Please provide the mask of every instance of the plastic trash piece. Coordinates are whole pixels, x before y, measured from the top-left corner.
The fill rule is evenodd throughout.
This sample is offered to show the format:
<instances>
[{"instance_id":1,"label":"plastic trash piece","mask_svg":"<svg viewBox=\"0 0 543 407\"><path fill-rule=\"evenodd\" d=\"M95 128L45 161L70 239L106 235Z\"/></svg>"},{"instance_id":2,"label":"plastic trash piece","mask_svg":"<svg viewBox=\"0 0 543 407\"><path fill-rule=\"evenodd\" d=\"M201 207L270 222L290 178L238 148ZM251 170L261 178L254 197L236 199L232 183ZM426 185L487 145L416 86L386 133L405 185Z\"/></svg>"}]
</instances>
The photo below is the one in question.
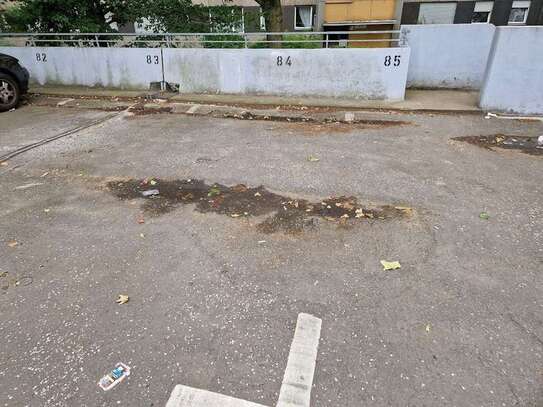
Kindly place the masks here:
<instances>
[{"instance_id":1,"label":"plastic trash piece","mask_svg":"<svg viewBox=\"0 0 543 407\"><path fill-rule=\"evenodd\" d=\"M110 390L130 375L130 368L126 365L122 363L117 363L114 369L108 374L102 377L98 383L99 387L106 391Z\"/></svg>"},{"instance_id":2,"label":"plastic trash piece","mask_svg":"<svg viewBox=\"0 0 543 407\"><path fill-rule=\"evenodd\" d=\"M141 193L144 197L148 197L152 196L159 195L159 192L160 193L158 189L153 189L149 190L143 191Z\"/></svg>"}]
</instances>

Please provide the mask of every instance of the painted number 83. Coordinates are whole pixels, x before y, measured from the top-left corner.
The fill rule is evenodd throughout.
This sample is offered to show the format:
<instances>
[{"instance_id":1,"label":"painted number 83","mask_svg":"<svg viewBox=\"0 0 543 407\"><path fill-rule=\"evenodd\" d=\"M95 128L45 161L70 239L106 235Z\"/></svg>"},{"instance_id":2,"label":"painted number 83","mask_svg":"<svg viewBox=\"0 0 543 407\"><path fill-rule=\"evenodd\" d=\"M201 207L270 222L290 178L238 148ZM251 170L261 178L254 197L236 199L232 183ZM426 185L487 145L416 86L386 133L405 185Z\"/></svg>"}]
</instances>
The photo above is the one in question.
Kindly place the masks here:
<instances>
[{"instance_id":1,"label":"painted number 83","mask_svg":"<svg viewBox=\"0 0 543 407\"><path fill-rule=\"evenodd\" d=\"M398 67L396 66L400 66L401 60L401 55L395 55L393 59L392 56L388 55L390 56L386 56L384 60L384 66L386 66L387 67L392 65Z\"/></svg>"}]
</instances>

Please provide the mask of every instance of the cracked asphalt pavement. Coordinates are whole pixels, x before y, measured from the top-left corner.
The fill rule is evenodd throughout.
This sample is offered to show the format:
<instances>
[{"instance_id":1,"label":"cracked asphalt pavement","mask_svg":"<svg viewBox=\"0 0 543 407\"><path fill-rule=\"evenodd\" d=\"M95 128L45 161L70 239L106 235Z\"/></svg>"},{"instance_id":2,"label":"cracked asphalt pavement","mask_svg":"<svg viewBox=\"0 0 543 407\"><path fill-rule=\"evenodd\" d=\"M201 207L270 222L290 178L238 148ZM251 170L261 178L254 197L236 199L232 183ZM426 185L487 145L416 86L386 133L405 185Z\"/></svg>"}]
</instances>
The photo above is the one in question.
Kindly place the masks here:
<instances>
[{"instance_id":1,"label":"cracked asphalt pavement","mask_svg":"<svg viewBox=\"0 0 543 407\"><path fill-rule=\"evenodd\" d=\"M542 122L489 119L477 114L462 115L356 112L360 119L405 121L395 126L274 122L173 114L134 115L97 109L28 105L0 115L0 155L81 126L82 130L15 156L0 167L0 406L163 406L177 383L272 406L276 403L298 313L311 313L323 320L312 394L312 406L540 406L543 398L543 157L510 150L492 150L456 140L452 137L504 134L533 137L543 134ZM279 195L316 203L332 197L355 197L361 205L389 205L413 208L412 217L345 221L316 217L312 228L296 233L265 234L255 226L261 220L251 216L234 218L218 213L197 211L192 203L153 216L142 210L143 199L121 200L107 189L107 182L151 178L166 180L202 180L209 185L262 187ZM131 366L132 376L107 393L96 384L119 361ZM383 271L380 260L399 261L402 269ZM130 297L122 306L115 302L120 293Z\"/></svg>"}]
</instances>

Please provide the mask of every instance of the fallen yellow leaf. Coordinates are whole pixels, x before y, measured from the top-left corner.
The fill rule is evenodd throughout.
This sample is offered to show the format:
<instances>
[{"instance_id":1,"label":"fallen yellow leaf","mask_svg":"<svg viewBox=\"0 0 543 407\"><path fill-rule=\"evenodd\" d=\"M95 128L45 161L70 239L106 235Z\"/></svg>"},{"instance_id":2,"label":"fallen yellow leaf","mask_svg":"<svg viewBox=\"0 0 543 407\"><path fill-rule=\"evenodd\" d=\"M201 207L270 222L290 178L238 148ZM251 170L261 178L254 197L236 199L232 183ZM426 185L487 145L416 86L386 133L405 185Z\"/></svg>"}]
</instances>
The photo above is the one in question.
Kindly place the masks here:
<instances>
[{"instance_id":1,"label":"fallen yellow leaf","mask_svg":"<svg viewBox=\"0 0 543 407\"><path fill-rule=\"evenodd\" d=\"M425 328L426 332L430 332L431 326L430 328L430 324L427 324Z\"/></svg>"},{"instance_id":2,"label":"fallen yellow leaf","mask_svg":"<svg viewBox=\"0 0 543 407\"><path fill-rule=\"evenodd\" d=\"M128 302L129 301L129 297L130 296L121 294L117 297L119 298L115 301L119 304L124 304Z\"/></svg>"},{"instance_id":3,"label":"fallen yellow leaf","mask_svg":"<svg viewBox=\"0 0 543 407\"><path fill-rule=\"evenodd\" d=\"M18 245L18 242L14 240L8 242L8 246L12 248Z\"/></svg>"},{"instance_id":4,"label":"fallen yellow leaf","mask_svg":"<svg viewBox=\"0 0 543 407\"><path fill-rule=\"evenodd\" d=\"M402 267L398 261L394 261L390 262L385 260L381 260L380 263L381 263L383 267L383 271L390 270L394 270Z\"/></svg>"},{"instance_id":5,"label":"fallen yellow leaf","mask_svg":"<svg viewBox=\"0 0 543 407\"><path fill-rule=\"evenodd\" d=\"M409 207L397 206L394 208L400 211L409 216L411 216L413 213L413 208Z\"/></svg>"}]
</instances>

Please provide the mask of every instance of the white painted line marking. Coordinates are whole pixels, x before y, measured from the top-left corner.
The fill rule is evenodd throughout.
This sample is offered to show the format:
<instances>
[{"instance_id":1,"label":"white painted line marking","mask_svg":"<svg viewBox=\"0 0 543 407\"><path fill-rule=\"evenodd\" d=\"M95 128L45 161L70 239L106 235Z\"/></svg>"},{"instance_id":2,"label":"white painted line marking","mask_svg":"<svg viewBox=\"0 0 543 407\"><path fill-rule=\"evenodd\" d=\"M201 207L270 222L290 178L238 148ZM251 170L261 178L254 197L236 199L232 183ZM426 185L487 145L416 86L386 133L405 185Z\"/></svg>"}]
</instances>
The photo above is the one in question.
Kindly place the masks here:
<instances>
[{"instance_id":1,"label":"white painted line marking","mask_svg":"<svg viewBox=\"0 0 543 407\"><path fill-rule=\"evenodd\" d=\"M309 407L312 384L313 380L322 321L318 318L308 314L300 313L298 317L294 336L291 346L284 376L280 391L277 407ZM165 407L266 407L259 404L203 390L181 385L176 385Z\"/></svg>"},{"instance_id":2,"label":"white painted line marking","mask_svg":"<svg viewBox=\"0 0 543 407\"><path fill-rule=\"evenodd\" d=\"M198 104L195 105L189 108L186 112L188 114L195 114L199 108L201 106Z\"/></svg>"},{"instance_id":3,"label":"white painted line marking","mask_svg":"<svg viewBox=\"0 0 543 407\"><path fill-rule=\"evenodd\" d=\"M265 406L251 402L203 390L181 385L177 385L174 389L165 407L265 407Z\"/></svg>"},{"instance_id":4,"label":"white painted line marking","mask_svg":"<svg viewBox=\"0 0 543 407\"><path fill-rule=\"evenodd\" d=\"M281 388L277 407L309 407L310 403L311 389L313 381L322 320L308 314L300 313L298 317L294 338L291 346L287 364Z\"/></svg>"}]
</instances>

